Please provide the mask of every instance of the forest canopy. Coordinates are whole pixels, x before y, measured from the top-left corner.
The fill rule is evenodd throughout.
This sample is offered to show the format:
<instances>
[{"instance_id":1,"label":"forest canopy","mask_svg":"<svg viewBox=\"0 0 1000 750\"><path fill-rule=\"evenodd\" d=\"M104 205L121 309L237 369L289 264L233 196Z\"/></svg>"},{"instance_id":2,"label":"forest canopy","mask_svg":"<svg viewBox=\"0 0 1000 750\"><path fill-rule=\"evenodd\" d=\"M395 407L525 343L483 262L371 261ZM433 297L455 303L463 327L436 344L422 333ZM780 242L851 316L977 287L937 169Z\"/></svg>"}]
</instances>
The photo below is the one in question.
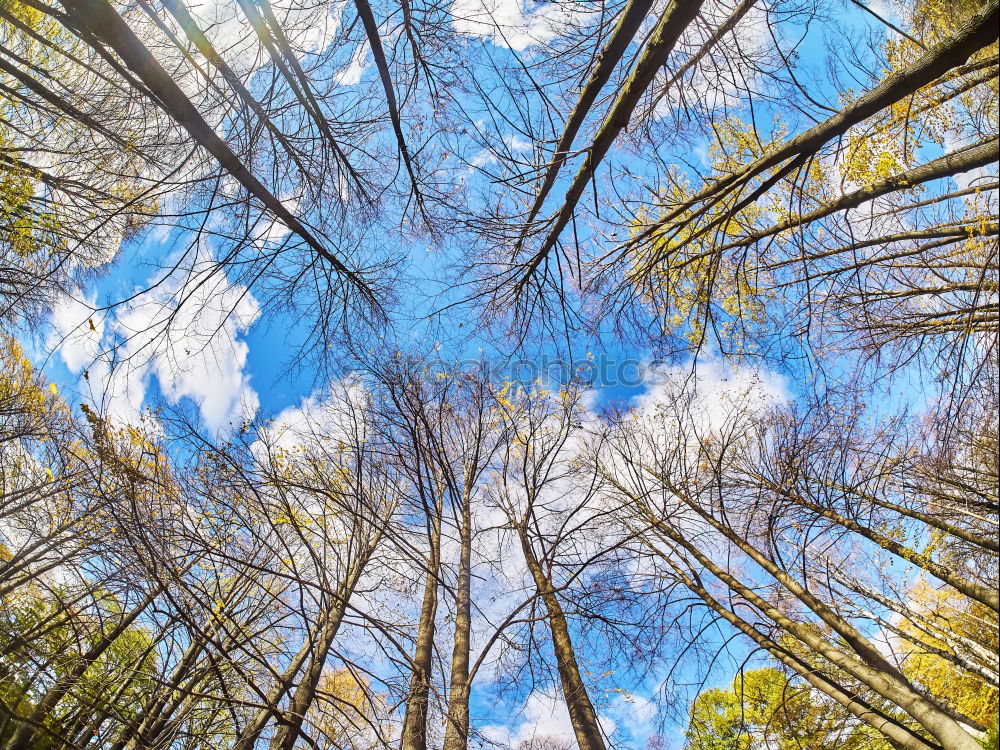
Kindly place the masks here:
<instances>
[{"instance_id":1,"label":"forest canopy","mask_svg":"<svg viewBox=\"0 0 1000 750\"><path fill-rule=\"evenodd\" d=\"M997 750L1000 689L1000 229L1000 10L990 0L0 0L0 750L800 750Z\"/></svg>"}]
</instances>

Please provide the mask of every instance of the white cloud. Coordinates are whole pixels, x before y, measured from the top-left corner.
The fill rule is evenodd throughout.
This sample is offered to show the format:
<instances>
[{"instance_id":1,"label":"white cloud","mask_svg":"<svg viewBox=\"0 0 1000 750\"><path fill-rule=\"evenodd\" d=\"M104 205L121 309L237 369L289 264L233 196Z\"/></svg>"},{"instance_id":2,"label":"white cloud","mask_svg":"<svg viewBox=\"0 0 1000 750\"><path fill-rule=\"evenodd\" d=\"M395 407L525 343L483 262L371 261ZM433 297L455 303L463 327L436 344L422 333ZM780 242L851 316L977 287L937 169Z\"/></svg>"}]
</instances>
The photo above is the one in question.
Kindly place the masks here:
<instances>
[{"instance_id":1,"label":"white cloud","mask_svg":"<svg viewBox=\"0 0 1000 750\"><path fill-rule=\"evenodd\" d=\"M612 700L608 710L620 727L628 736L628 746L636 748L641 748L647 746L648 741L655 733L655 722L657 711L656 705L650 700L631 693L624 693L618 695Z\"/></svg>"},{"instance_id":2,"label":"white cloud","mask_svg":"<svg viewBox=\"0 0 1000 750\"><path fill-rule=\"evenodd\" d=\"M520 51L534 45L545 43L559 36L561 32L581 12L569 10L556 3L536 3L529 0L454 0L451 9L454 29L459 33L488 39L495 45Z\"/></svg>"},{"instance_id":3,"label":"white cloud","mask_svg":"<svg viewBox=\"0 0 1000 750\"><path fill-rule=\"evenodd\" d=\"M653 117L664 117L677 107L697 101L710 110L725 108L738 108L747 86L760 81L759 71L779 61L769 29L767 7L758 5L750 8L730 32L717 43L710 54L706 55L677 83L659 99L649 114ZM700 17L702 21L691 24L679 39L676 49L679 55L690 55L704 46L716 29L722 25L738 6L733 0L707 2L701 9ZM651 90L658 92L674 74L675 66L660 72Z\"/></svg>"},{"instance_id":4,"label":"white cloud","mask_svg":"<svg viewBox=\"0 0 1000 750\"><path fill-rule=\"evenodd\" d=\"M723 554L725 543L708 532L705 521L668 492L654 476L632 470L637 461L651 467L677 465L682 471L694 467L705 441L724 434L727 440L754 441L757 434L751 429L753 420L791 400L783 377L765 370L729 367L715 360L703 360L698 363L650 369L648 391L635 399L632 409L610 425L606 439L597 444L600 450L595 455L603 474L617 477L629 495L646 498L655 512L692 537L697 536L708 554ZM631 572L640 578L650 574L656 568L653 558L640 555L630 560ZM613 510L622 506L621 490L609 485L601 492L607 507Z\"/></svg>"},{"instance_id":5,"label":"white cloud","mask_svg":"<svg viewBox=\"0 0 1000 750\"><path fill-rule=\"evenodd\" d=\"M188 397L197 405L203 425L216 434L255 414L260 403L246 370L249 347L242 337L260 314L258 305L246 287L231 284L210 258L204 258L183 271L151 279L147 290L117 310L116 315L103 317L95 313L95 301L78 295L64 297L52 310L52 330L47 339L71 372L83 376L80 384L84 396L117 421L136 422L142 412L151 380L154 376L164 397L172 404Z\"/></svg>"},{"instance_id":6,"label":"white cloud","mask_svg":"<svg viewBox=\"0 0 1000 750\"><path fill-rule=\"evenodd\" d=\"M127 423L138 424L142 417L149 376L149 367L115 366L105 359L95 361L87 370L87 382L81 385L88 400L97 405L100 412L119 424Z\"/></svg>"},{"instance_id":7,"label":"white cloud","mask_svg":"<svg viewBox=\"0 0 1000 750\"><path fill-rule=\"evenodd\" d=\"M115 331L126 339L125 350L128 356L135 357L156 376L161 390L169 402L176 403L186 396L198 405L201 418L207 428L216 433L256 413L260 401L245 370L249 346L238 337L247 331L259 314L258 304L245 287L230 284L224 274L209 266L208 270L191 274L183 282L169 278L128 305L116 318Z\"/></svg>"},{"instance_id":8,"label":"white cloud","mask_svg":"<svg viewBox=\"0 0 1000 750\"><path fill-rule=\"evenodd\" d=\"M671 367L651 368L647 377L650 386L646 392L636 398L636 409L646 413L667 399L672 399L682 391L693 395L697 400L709 428L717 427L732 415L736 403L747 413L758 414L769 407L790 399L785 379L780 374L756 368L730 365L714 359L703 359L694 364L689 363Z\"/></svg>"},{"instance_id":9,"label":"white cloud","mask_svg":"<svg viewBox=\"0 0 1000 750\"><path fill-rule=\"evenodd\" d=\"M893 0L869 0L868 7L883 18L895 24L899 25L905 22L903 10L901 5ZM891 32L894 36L896 32Z\"/></svg>"},{"instance_id":10,"label":"white cloud","mask_svg":"<svg viewBox=\"0 0 1000 750\"><path fill-rule=\"evenodd\" d=\"M977 184L984 185L995 180L997 173L995 163L985 167L981 167L956 174L952 178L960 189L965 189ZM944 153L951 153L976 144L979 140L977 134L971 133L956 134L952 131L947 131L945 135ZM995 202L997 194L996 190L982 191L987 197Z\"/></svg>"},{"instance_id":11,"label":"white cloud","mask_svg":"<svg viewBox=\"0 0 1000 750\"><path fill-rule=\"evenodd\" d=\"M561 697L557 697L535 689L528 696L521 710L513 717L515 721L511 726L492 725L481 728L484 738L501 746L516 749L520 743L545 737L575 742L575 737L565 701ZM609 735L615 731L616 723L609 717L601 715L598 719L604 732Z\"/></svg>"},{"instance_id":12,"label":"white cloud","mask_svg":"<svg viewBox=\"0 0 1000 750\"><path fill-rule=\"evenodd\" d=\"M216 49L237 73L247 75L268 62L268 56L261 52L259 42L236 0L209 0L201 3L185 2L187 8ZM326 47L339 30L343 2L323 3L300 3L295 0L276 0L270 5L293 48L308 54L318 52Z\"/></svg>"},{"instance_id":13,"label":"white cloud","mask_svg":"<svg viewBox=\"0 0 1000 750\"><path fill-rule=\"evenodd\" d=\"M289 407L278 414L266 428L264 437L272 447L289 450L295 447L307 447L319 440L325 441L349 443L358 432L367 402L367 393L359 377L350 375L342 379L332 382L326 391L317 391L301 399L298 405Z\"/></svg>"},{"instance_id":14,"label":"white cloud","mask_svg":"<svg viewBox=\"0 0 1000 750\"><path fill-rule=\"evenodd\" d=\"M531 142L523 138L516 134L502 136L504 142L512 153L523 153L531 150L533 146Z\"/></svg>"},{"instance_id":15,"label":"white cloud","mask_svg":"<svg viewBox=\"0 0 1000 750\"><path fill-rule=\"evenodd\" d=\"M367 61L370 48L366 42L357 46L347 66L333 77L334 82L343 86L352 86L358 84L361 80L367 68Z\"/></svg>"},{"instance_id":16,"label":"white cloud","mask_svg":"<svg viewBox=\"0 0 1000 750\"><path fill-rule=\"evenodd\" d=\"M67 368L74 374L79 374L85 367L96 359L100 349L100 344L104 331L104 317L95 313L95 298L87 298L76 292L58 300L52 311L51 320L53 328L48 337L47 344L50 348L58 348L59 354Z\"/></svg>"},{"instance_id":17,"label":"white cloud","mask_svg":"<svg viewBox=\"0 0 1000 750\"><path fill-rule=\"evenodd\" d=\"M263 251L270 247L278 246L289 234L290 230L286 224L274 216L263 216L255 225L249 236L254 245ZM297 213L299 205L298 198L290 196L280 197L281 204L293 215Z\"/></svg>"}]
</instances>

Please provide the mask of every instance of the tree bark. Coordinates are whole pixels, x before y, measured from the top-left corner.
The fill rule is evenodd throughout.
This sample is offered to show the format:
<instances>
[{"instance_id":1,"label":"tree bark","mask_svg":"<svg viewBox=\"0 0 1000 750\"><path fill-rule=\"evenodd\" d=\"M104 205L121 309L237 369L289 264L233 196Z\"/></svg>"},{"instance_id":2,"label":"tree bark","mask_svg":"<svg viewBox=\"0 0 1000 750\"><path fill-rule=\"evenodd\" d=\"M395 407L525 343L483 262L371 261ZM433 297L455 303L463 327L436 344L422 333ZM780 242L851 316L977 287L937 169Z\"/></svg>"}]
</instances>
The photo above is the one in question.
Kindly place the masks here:
<instances>
[{"instance_id":1,"label":"tree bark","mask_svg":"<svg viewBox=\"0 0 1000 750\"><path fill-rule=\"evenodd\" d=\"M470 500L471 488L466 481L462 496L462 507L460 511L460 538L459 567L456 588L455 630L452 654L451 677L449 689L448 711L443 750L465 750L468 745L469 717L471 625L471 559L472 537Z\"/></svg>"},{"instance_id":2,"label":"tree bark","mask_svg":"<svg viewBox=\"0 0 1000 750\"><path fill-rule=\"evenodd\" d=\"M543 569L533 551L526 530L523 525L517 529L528 569L532 576L538 594L545 605L563 694L577 741L580 750L605 750L606 746L601 728L587 689L580 673L566 618L552 582Z\"/></svg>"},{"instance_id":3,"label":"tree bark","mask_svg":"<svg viewBox=\"0 0 1000 750\"><path fill-rule=\"evenodd\" d=\"M657 528L673 542L686 550L707 570L738 595L754 606L781 628L836 667L845 671L887 700L899 706L941 743L946 750L981 750L979 743L959 726L955 720L927 698L919 693L893 669L881 669L844 652L825 639L814 627L793 620L711 560L695 546L666 524L657 524Z\"/></svg>"},{"instance_id":4,"label":"tree bark","mask_svg":"<svg viewBox=\"0 0 1000 750\"><path fill-rule=\"evenodd\" d=\"M401 735L401 750L426 750L427 742L426 730L433 652L440 572L440 538L441 524L439 507L436 517L432 521L428 562L415 647L412 659L412 670Z\"/></svg>"},{"instance_id":5,"label":"tree bark","mask_svg":"<svg viewBox=\"0 0 1000 750\"><path fill-rule=\"evenodd\" d=\"M884 735L891 741L908 750L940 750L940 746L929 742L898 721L880 712L858 696L851 693L808 664L802 661L720 603L694 578L684 571L658 549L644 540L653 553L665 560L685 586L699 597L717 614L772 655L777 660L794 671L812 686L829 696L855 716Z\"/></svg>"}]
</instances>

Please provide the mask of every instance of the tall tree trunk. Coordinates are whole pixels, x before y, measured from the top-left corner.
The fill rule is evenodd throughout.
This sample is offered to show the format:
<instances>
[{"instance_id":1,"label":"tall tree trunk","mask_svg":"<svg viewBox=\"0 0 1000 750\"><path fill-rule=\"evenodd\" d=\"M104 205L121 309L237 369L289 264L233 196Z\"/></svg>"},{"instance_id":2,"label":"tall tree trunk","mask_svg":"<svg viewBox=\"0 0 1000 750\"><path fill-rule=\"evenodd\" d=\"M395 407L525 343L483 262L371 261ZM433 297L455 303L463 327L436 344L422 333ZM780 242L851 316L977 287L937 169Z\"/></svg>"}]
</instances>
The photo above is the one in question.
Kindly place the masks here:
<instances>
[{"instance_id":1,"label":"tall tree trunk","mask_svg":"<svg viewBox=\"0 0 1000 750\"><path fill-rule=\"evenodd\" d=\"M344 599L334 603L333 610L328 617L326 625L321 629L311 654L308 665L290 701L288 709L284 712L287 718L278 727L270 744L271 750L292 750L297 739L307 711L314 701L318 685L333 641L339 629L346 610L346 599L351 593L347 593ZM352 591L356 578L351 585Z\"/></svg>"},{"instance_id":2,"label":"tall tree trunk","mask_svg":"<svg viewBox=\"0 0 1000 750\"><path fill-rule=\"evenodd\" d=\"M546 574L535 555L525 528L522 524L517 529L527 566L546 609L563 694L580 750L605 750L606 746L596 713L580 673L566 618L551 580Z\"/></svg>"},{"instance_id":3,"label":"tall tree trunk","mask_svg":"<svg viewBox=\"0 0 1000 750\"><path fill-rule=\"evenodd\" d=\"M292 750L298 737L307 712L315 699L317 689L330 649L345 615L348 603L366 567L381 539L384 527L375 533L353 568L349 570L347 577L330 606L324 618L325 623L314 643L307 645L311 654L308 665L292 697L284 719L276 731L270 743L271 750ZM356 533L361 533L356 525Z\"/></svg>"},{"instance_id":4,"label":"tall tree trunk","mask_svg":"<svg viewBox=\"0 0 1000 750\"><path fill-rule=\"evenodd\" d=\"M252 750L271 718L286 713L285 717L271 742L271 748L291 747L297 738L305 713L312 701L330 647L345 614L348 600L366 564L367 559L355 567L334 599L325 609L314 634L308 636L303 644L266 698L267 707L260 710L243 730L234 743L233 750ZM292 688L296 676L308 660L306 670L290 701L287 711L282 711L278 706Z\"/></svg>"},{"instance_id":5,"label":"tall tree trunk","mask_svg":"<svg viewBox=\"0 0 1000 750\"><path fill-rule=\"evenodd\" d=\"M107 0L64 0L63 5L69 18L94 35L86 40L101 54L98 42L112 49L121 58L125 65L148 89L147 93L156 105L171 117L234 178L295 234L299 237L340 276L359 291L375 308L376 314L381 315L381 309L373 291L364 280L346 264L345 260L328 250L322 241L284 205L250 170L205 120L178 85L162 67L155 57Z\"/></svg>"},{"instance_id":6,"label":"tall tree trunk","mask_svg":"<svg viewBox=\"0 0 1000 750\"><path fill-rule=\"evenodd\" d=\"M690 575L679 567L672 559L655 546L644 540L651 552L667 562L685 586L699 597L717 614L768 652L778 661L791 669L814 687L830 697L852 714L887 737L893 746L913 750L934 750L940 746L930 743L904 724L878 710L858 696L845 689L821 672L789 652L772 639L741 618L730 609L722 605L698 582L697 576Z\"/></svg>"},{"instance_id":7,"label":"tall tree trunk","mask_svg":"<svg viewBox=\"0 0 1000 750\"><path fill-rule=\"evenodd\" d=\"M426 750L426 727L435 630L435 622L438 600L437 592L440 574L440 544L441 522L439 505L432 523L428 561L416 642L413 656L411 677L403 723L401 749L406 750Z\"/></svg>"},{"instance_id":8,"label":"tall tree trunk","mask_svg":"<svg viewBox=\"0 0 1000 750\"><path fill-rule=\"evenodd\" d=\"M880 669L834 646L811 624L795 621L711 560L679 533L664 523L656 527L674 543L688 552L707 570L738 595L754 606L781 628L836 667L848 673L885 699L895 704L905 711L948 750L980 750L980 744L963 730L957 721L932 701L918 692L895 670Z\"/></svg>"},{"instance_id":9,"label":"tall tree trunk","mask_svg":"<svg viewBox=\"0 0 1000 750\"><path fill-rule=\"evenodd\" d=\"M697 16L704 0L674 0L663 9L631 72L619 90L616 99L585 152L586 156L569 186L561 205L551 219L551 225L539 248L528 261L518 281L519 289L534 274L548 256L572 218L574 212L588 184L592 182L599 166L620 134L627 126L640 99L666 64L682 34Z\"/></svg>"},{"instance_id":10,"label":"tall tree trunk","mask_svg":"<svg viewBox=\"0 0 1000 750\"><path fill-rule=\"evenodd\" d=\"M206 640L201 637L194 637L161 693L150 696L143 707L139 722L127 725L112 745L110 750L121 750L132 743L140 745L144 744L151 730L158 722L162 714L176 696L177 692L190 673L206 646Z\"/></svg>"},{"instance_id":11,"label":"tall tree trunk","mask_svg":"<svg viewBox=\"0 0 1000 750\"><path fill-rule=\"evenodd\" d=\"M471 558L472 536L470 500L471 488L467 482L463 490L461 511L459 568L456 589L455 633L453 645L447 721L443 750L463 750L467 749L469 722L471 610Z\"/></svg>"},{"instance_id":12,"label":"tall tree trunk","mask_svg":"<svg viewBox=\"0 0 1000 750\"><path fill-rule=\"evenodd\" d=\"M913 94L965 62L973 55L997 40L998 0L988 0L977 14L971 17L953 34L925 53L911 65L890 74L876 86L830 117L781 145L768 150L755 160L741 169L709 183L694 197L651 224L628 242L645 241L665 228L698 203L705 201L695 215L700 215L738 185L746 185L754 177L790 158L814 154L826 143L846 133L851 127ZM694 238L714 227L714 222L702 230Z\"/></svg>"}]
</instances>

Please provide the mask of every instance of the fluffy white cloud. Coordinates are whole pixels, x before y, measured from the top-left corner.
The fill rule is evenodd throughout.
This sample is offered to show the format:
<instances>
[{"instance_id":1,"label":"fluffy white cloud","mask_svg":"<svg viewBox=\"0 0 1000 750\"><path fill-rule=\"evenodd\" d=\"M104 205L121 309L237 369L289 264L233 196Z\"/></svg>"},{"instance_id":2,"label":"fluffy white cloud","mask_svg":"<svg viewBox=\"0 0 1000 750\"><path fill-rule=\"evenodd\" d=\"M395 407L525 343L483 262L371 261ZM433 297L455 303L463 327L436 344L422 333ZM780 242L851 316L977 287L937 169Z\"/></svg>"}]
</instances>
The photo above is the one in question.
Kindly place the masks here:
<instances>
[{"instance_id":1,"label":"fluffy white cloud","mask_svg":"<svg viewBox=\"0 0 1000 750\"><path fill-rule=\"evenodd\" d=\"M987 166L974 169L954 175L952 179L960 189L965 189L974 185L984 186L994 181L998 171L995 163ZM959 135L949 131L945 135L944 153L951 153L976 144L979 140L976 134L966 133ZM977 198L982 201L991 201L996 205L997 195L997 190L982 190L983 195Z\"/></svg>"},{"instance_id":2,"label":"fluffy white cloud","mask_svg":"<svg viewBox=\"0 0 1000 750\"><path fill-rule=\"evenodd\" d=\"M867 5L874 12L883 18L893 23L898 24L904 22L904 9L901 3L894 0L870 0Z\"/></svg>"},{"instance_id":3,"label":"fluffy white cloud","mask_svg":"<svg viewBox=\"0 0 1000 750\"><path fill-rule=\"evenodd\" d=\"M79 373L97 358L104 329L104 316L96 313L96 303L94 297L86 298L77 292L63 297L53 307L51 317L52 329L46 342L50 349L58 349L60 357L71 372Z\"/></svg>"},{"instance_id":4,"label":"fluffy white cloud","mask_svg":"<svg viewBox=\"0 0 1000 750\"><path fill-rule=\"evenodd\" d=\"M711 54L705 56L677 83L655 100L655 104L648 114L654 117L665 117L675 108L697 101L710 110L726 108L738 108L747 86L760 79L758 70L766 68L778 60L769 28L767 7L757 4L746 12L733 29L714 46ZM736 0L714 0L703 5L700 15L703 22L691 24L681 36L676 48L677 53L689 55L701 49L738 6ZM653 91L661 91L672 76L677 65L659 72Z\"/></svg>"},{"instance_id":5,"label":"fluffy white cloud","mask_svg":"<svg viewBox=\"0 0 1000 750\"><path fill-rule=\"evenodd\" d=\"M238 337L247 331L259 314L259 306L245 287L230 284L224 274L214 270L192 273L183 281L169 279L141 296L123 310L115 322L115 331L126 339L125 351L129 359L136 359L139 367L146 366L157 379L161 390L169 402L176 403L187 396L198 405L202 421L212 432L221 432L231 425L254 415L260 403L245 369L249 346Z\"/></svg>"},{"instance_id":6,"label":"fluffy white cloud","mask_svg":"<svg viewBox=\"0 0 1000 750\"><path fill-rule=\"evenodd\" d=\"M516 748L523 742L547 737L575 743L575 737L565 701L560 697L554 696L535 689L528 696L522 708L514 717L514 722L510 725L491 725L482 728L481 732L486 740L496 743L501 747ZM605 733L610 734L616 730L616 723L609 717L601 715L598 719Z\"/></svg>"},{"instance_id":7,"label":"fluffy white cloud","mask_svg":"<svg viewBox=\"0 0 1000 750\"><path fill-rule=\"evenodd\" d=\"M618 694L611 702L608 711L618 724L621 732L627 735L629 746L635 748L646 747L650 738L655 734L655 722L657 711L656 705L652 701L637 695L629 693Z\"/></svg>"},{"instance_id":8,"label":"fluffy white cloud","mask_svg":"<svg viewBox=\"0 0 1000 750\"><path fill-rule=\"evenodd\" d=\"M708 431L720 428L735 416L751 417L791 399L785 378L776 373L751 367L738 367L711 359L670 367L652 367L647 372L648 391L635 399L635 410L640 417L654 414L663 405L671 402L683 394L694 398L691 413L698 421L697 427Z\"/></svg>"},{"instance_id":9,"label":"fluffy white cloud","mask_svg":"<svg viewBox=\"0 0 1000 750\"><path fill-rule=\"evenodd\" d=\"M521 51L531 46L547 42L558 36L580 11L574 12L559 4L539 3L528 0L455 0L451 7L454 28L460 33L488 39L495 45Z\"/></svg>"},{"instance_id":10,"label":"fluffy white cloud","mask_svg":"<svg viewBox=\"0 0 1000 750\"><path fill-rule=\"evenodd\" d=\"M209 0L200 3L186 2L186 6L215 47L238 73L249 73L266 63L268 57L261 52L257 38L236 0ZM297 0L275 0L270 6L283 30L294 48L307 54L323 50L336 34L340 26L340 18L344 3L304 3Z\"/></svg>"},{"instance_id":11,"label":"fluffy white cloud","mask_svg":"<svg viewBox=\"0 0 1000 750\"><path fill-rule=\"evenodd\" d=\"M359 429L363 429L364 411L367 404L367 393L359 377L349 376L331 383L327 391L317 391L301 399L298 405L289 407L278 414L265 429L264 439L274 448L289 450L297 446L308 447L317 441L340 442L348 443L351 437L359 434Z\"/></svg>"},{"instance_id":12,"label":"fluffy white cloud","mask_svg":"<svg viewBox=\"0 0 1000 750\"><path fill-rule=\"evenodd\" d=\"M244 286L233 285L208 257L183 270L150 280L148 288L107 318L96 314L94 301L74 295L62 299L53 309L48 343L59 355L70 371L83 377L80 384L85 396L116 420L134 422L140 417L152 376L156 378L162 395L172 404L188 397L197 405L203 425L216 434L255 414L260 403L246 370L249 347L242 337L260 314L258 304Z\"/></svg>"}]
</instances>

